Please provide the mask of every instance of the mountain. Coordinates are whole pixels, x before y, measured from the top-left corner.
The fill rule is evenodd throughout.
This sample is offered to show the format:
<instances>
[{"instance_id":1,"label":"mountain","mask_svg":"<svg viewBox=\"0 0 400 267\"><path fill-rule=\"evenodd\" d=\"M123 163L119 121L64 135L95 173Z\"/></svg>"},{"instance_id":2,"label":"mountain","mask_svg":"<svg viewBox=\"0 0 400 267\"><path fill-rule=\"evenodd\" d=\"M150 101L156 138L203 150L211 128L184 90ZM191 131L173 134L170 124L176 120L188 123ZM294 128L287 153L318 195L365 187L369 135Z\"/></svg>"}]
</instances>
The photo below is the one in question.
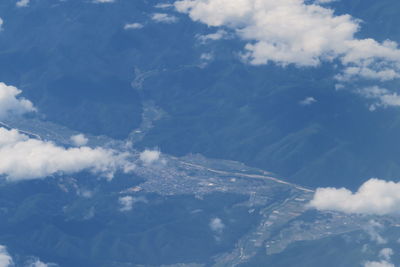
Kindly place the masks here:
<instances>
[{"instance_id":1,"label":"mountain","mask_svg":"<svg viewBox=\"0 0 400 267\"><path fill-rule=\"evenodd\" d=\"M400 236L399 219L388 216L347 215L342 213L309 209L306 205L313 197L313 190L278 179L269 173L237 162L209 159L199 155L190 155L180 158L164 154L158 162L151 165L140 164L138 151L132 150L136 158L137 166L133 175L117 174L112 181L97 178L88 172L74 175L62 175L47 179L15 183L3 182L0 186L0 209L3 219L0 224L0 239L8 248L18 266L24 266L29 258L38 257L44 262L56 263L60 266L272 266L298 266L301 254L301 266L317 266L323 262L328 266L355 266L368 259L374 260L376 251L385 246L399 247L397 241ZM73 131L43 121L14 119L10 126L21 131L34 133L38 136L45 136L60 144L65 143ZM104 139L100 141L115 147L124 145L112 139ZM374 234L389 239L384 243L374 242ZM384 230L378 227L385 224Z\"/></svg>"},{"instance_id":2,"label":"mountain","mask_svg":"<svg viewBox=\"0 0 400 267\"><path fill-rule=\"evenodd\" d=\"M395 141L399 132L396 110L391 108L370 112L364 99L347 90L335 91L335 70L331 64L316 67L298 68L294 66L281 67L271 63L266 66L251 66L241 63L237 56L243 45L242 41L235 39L220 40L203 44L196 37L214 31L201 24L192 22L185 16L173 13L179 18L179 24L156 23L150 19L151 14L164 11L145 1L121 1L106 5L77 1L33 1L28 8L16 8L14 1L3 1L0 6L5 23L0 37L2 70L0 80L21 88L26 96L34 102L47 119L86 133L124 138L140 124L143 103L151 101L166 114L138 145L142 147L159 147L162 151L181 156L191 153L199 153L214 158L238 160L252 166L270 170L291 181L311 186L348 186L354 188L369 177L396 179L398 171L398 148ZM365 21L359 36L399 41L393 6L398 4L393 0L367 4L356 1L338 1L333 3L338 13L349 13ZM124 30L124 24L137 21L146 25L142 30ZM298 103L310 95L318 101L311 106L303 107ZM200 56L209 53L215 58L210 62L205 62Z\"/></svg>"},{"instance_id":3,"label":"mountain","mask_svg":"<svg viewBox=\"0 0 400 267\"><path fill-rule=\"evenodd\" d=\"M400 237L397 194L400 169L399 119L400 35L398 12L400 5L396 0L305 1L301 0L203 0L159 1L137 0L2 0L0 4L0 228L0 266L256 266L342 266L391 267L400 261L398 250ZM311 205L320 192L328 207ZM372 192L366 180L372 181Z\"/></svg>"}]
</instances>

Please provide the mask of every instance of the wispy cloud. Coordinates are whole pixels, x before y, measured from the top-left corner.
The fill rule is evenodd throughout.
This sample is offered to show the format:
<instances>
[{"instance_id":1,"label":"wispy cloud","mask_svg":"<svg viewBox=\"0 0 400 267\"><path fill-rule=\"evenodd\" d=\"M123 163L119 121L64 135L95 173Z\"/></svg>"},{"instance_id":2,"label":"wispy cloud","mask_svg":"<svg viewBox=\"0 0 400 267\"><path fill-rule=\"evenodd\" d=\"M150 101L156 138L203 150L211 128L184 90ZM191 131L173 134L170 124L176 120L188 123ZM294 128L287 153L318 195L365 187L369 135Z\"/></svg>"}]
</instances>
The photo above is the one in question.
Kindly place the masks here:
<instances>
[{"instance_id":1,"label":"wispy cloud","mask_svg":"<svg viewBox=\"0 0 400 267\"><path fill-rule=\"evenodd\" d=\"M382 261L377 262L379 261L369 261L365 262L364 267L395 267L395 265L391 263L384 260L380 260Z\"/></svg>"},{"instance_id":2,"label":"wispy cloud","mask_svg":"<svg viewBox=\"0 0 400 267\"><path fill-rule=\"evenodd\" d=\"M60 266L54 263L47 263L43 262L39 259L35 257L33 257L25 263L25 267L56 267Z\"/></svg>"},{"instance_id":3,"label":"wispy cloud","mask_svg":"<svg viewBox=\"0 0 400 267\"><path fill-rule=\"evenodd\" d=\"M115 0L93 0L94 3L111 3L115 2Z\"/></svg>"},{"instance_id":4,"label":"wispy cloud","mask_svg":"<svg viewBox=\"0 0 400 267\"><path fill-rule=\"evenodd\" d=\"M29 6L30 0L20 0L16 2L16 6L19 7L25 7Z\"/></svg>"},{"instance_id":5,"label":"wispy cloud","mask_svg":"<svg viewBox=\"0 0 400 267\"><path fill-rule=\"evenodd\" d=\"M157 4L153 7L161 9L165 9L169 8L174 7L174 5L169 3L161 3Z\"/></svg>"},{"instance_id":6,"label":"wispy cloud","mask_svg":"<svg viewBox=\"0 0 400 267\"><path fill-rule=\"evenodd\" d=\"M124 27L125 30L136 29L140 29L144 27L144 25L140 23L127 23L129 24L125 24Z\"/></svg>"},{"instance_id":7,"label":"wispy cloud","mask_svg":"<svg viewBox=\"0 0 400 267\"><path fill-rule=\"evenodd\" d=\"M387 241L381 234L382 230L384 230L384 225L379 222L375 220L370 220L367 224L363 226L363 228L367 234L368 234L371 241L374 242L379 245L382 245L387 243Z\"/></svg>"},{"instance_id":8,"label":"wispy cloud","mask_svg":"<svg viewBox=\"0 0 400 267\"><path fill-rule=\"evenodd\" d=\"M379 253L379 257L385 260L390 261L390 260L393 255L394 254L393 249L389 248L383 248Z\"/></svg>"},{"instance_id":9,"label":"wispy cloud","mask_svg":"<svg viewBox=\"0 0 400 267\"><path fill-rule=\"evenodd\" d=\"M318 101L313 97L306 97L306 98L300 101L299 104L303 106L307 106L312 104Z\"/></svg>"},{"instance_id":10,"label":"wispy cloud","mask_svg":"<svg viewBox=\"0 0 400 267\"><path fill-rule=\"evenodd\" d=\"M164 13L154 13L153 15L152 13L151 19L156 22L161 23L169 23L167 24L176 23L178 20L179 19L175 16Z\"/></svg>"},{"instance_id":11,"label":"wispy cloud","mask_svg":"<svg viewBox=\"0 0 400 267\"><path fill-rule=\"evenodd\" d=\"M379 252L379 256L380 260L378 261L369 261L365 262L363 266L366 267L395 267L395 265L390 262L391 260L392 255L394 254L392 249L390 248L384 248Z\"/></svg>"},{"instance_id":12,"label":"wispy cloud","mask_svg":"<svg viewBox=\"0 0 400 267\"><path fill-rule=\"evenodd\" d=\"M357 90L357 93L368 99L371 99L377 101L370 106L370 110L373 111L378 107L396 107L400 106L400 95L397 94L397 92L392 92L385 88L377 87L379 86L371 86L373 87L369 87Z\"/></svg>"},{"instance_id":13,"label":"wispy cloud","mask_svg":"<svg viewBox=\"0 0 400 267\"><path fill-rule=\"evenodd\" d=\"M146 198L142 197L123 196L118 199L118 201L120 205L120 211L123 212L131 211L135 203L148 203L148 201Z\"/></svg>"},{"instance_id":14,"label":"wispy cloud","mask_svg":"<svg viewBox=\"0 0 400 267\"><path fill-rule=\"evenodd\" d=\"M120 197L118 200L121 206L120 209L120 211L124 212L132 210L133 205L134 201L133 197L129 196L123 196L125 197Z\"/></svg>"},{"instance_id":15,"label":"wispy cloud","mask_svg":"<svg viewBox=\"0 0 400 267\"><path fill-rule=\"evenodd\" d=\"M198 40L203 43L205 43L208 41L213 41L217 40L230 38L230 36L228 32L224 30L220 29L214 33L212 33L204 35L197 35Z\"/></svg>"}]
</instances>

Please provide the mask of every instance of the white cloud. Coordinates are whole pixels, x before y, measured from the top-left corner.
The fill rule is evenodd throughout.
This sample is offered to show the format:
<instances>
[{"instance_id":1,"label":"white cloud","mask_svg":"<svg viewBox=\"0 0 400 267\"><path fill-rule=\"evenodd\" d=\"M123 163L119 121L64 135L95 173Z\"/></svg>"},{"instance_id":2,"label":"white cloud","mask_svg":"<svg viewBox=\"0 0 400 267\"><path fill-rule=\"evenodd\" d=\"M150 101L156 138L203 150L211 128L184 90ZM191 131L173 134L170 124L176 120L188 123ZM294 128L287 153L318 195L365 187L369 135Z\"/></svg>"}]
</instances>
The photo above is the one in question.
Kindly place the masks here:
<instances>
[{"instance_id":1,"label":"white cloud","mask_svg":"<svg viewBox=\"0 0 400 267\"><path fill-rule=\"evenodd\" d=\"M371 105L370 108L371 111L375 110L378 107L391 107L400 106L400 95L399 95L395 92L391 92L387 89L376 86L371 86L373 87L368 87L357 91L357 93L368 99L373 99L377 101L377 102Z\"/></svg>"},{"instance_id":2,"label":"white cloud","mask_svg":"<svg viewBox=\"0 0 400 267\"><path fill-rule=\"evenodd\" d=\"M78 195L84 198L92 198L94 194L94 192L89 190L83 189L78 189L77 191L77 195Z\"/></svg>"},{"instance_id":3,"label":"white cloud","mask_svg":"<svg viewBox=\"0 0 400 267\"><path fill-rule=\"evenodd\" d=\"M376 261L369 261L365 262L364 267L395 267L395 265L389 262L383 260L378 262Z\"/></svg>"},{"instance_id":4,"label":"white cloud","mask_svg":"<svg viewBox=\"0 0 400 267\"><path fill-rule=\"evenodd\" d=\"M201 53L200 59L204 61L211 61L215 58L214 57L212 53L203 53L202 55Z\"/></svg>"},{"instance_id":5,"label":"white cloud","mask_svg":"<svg viewBox=\"0 0 400 267\"><path fill-rule=\"evenodd\" d=\"M3 29L3 26L4 22L2 18L0 18L0 31L4 30Z\"/></svg>"},{"instance_id":6,"label":"white cloud","mask_svg":"<svg viewBox=\"0 0 400 267\"><path fill-rule=\"evenodd\" d=\"M78 135L74 135L70 137L70 138L72 142L75 146L83 146L87 144L88 142L88 138L86 138L84 134L76 134Z\"/></svg>"},{"instance_id":7,"label":"white cloud","mask_svg":"<svg viewBox=\"0 0 400 267\"><path fill-rule=\"evenodd\" d=\"M0 267L6 267L11 266L13 262L12 259L12 258L8 253L5 246L0 245Z\"/></svg>"},{"instance_id":8,"label":"white cloud","mask_svg":"<svg viewBox=\"0 0 400 267\"><path fill-rule=\"evenodd\" d=\"M17 7L27 7L29 5L30 1L31 0L19 0L16 4Z\"/></svg>"},{"instance_id":9,"label":"white cloud","mask_svg":"<svg viewBox=\"0 0 400 267\"><path fill-rule=\"evenodd\" d=\"M387 68L379 68L375 70L371 68L368 64L364 64L360 65L355 65L347 67L343 70L341 74L336 75L335 77L338 81L345 82L351 81L354 77L360 77L371 80L379 80L383 82L399 78L400 74L398 72L397 67L391 68L385 67Z\"/></svg>"},{"instance_id":10,"label":"white cloud","mask_svg":"<svg viewBox=\"0 0 400 267\"><path fill-rule=\"evenodd\" d=\"M365 262L363 266L366 267L395 267L395 265L391 263L390 262L392 255L394 254L392 249L390 248L383 248L379 253L379 257L382 259L379 261L369 261Z\"/></svg>"},{"instance_id":11,"label":"white cloud","mask_svg":"<svg viewBox=\"0 0 400 267\"><path fill-rule=\"evenodd\" d=\"M265 64L271 61L281 65L294 64L300 66L316 66L323 62L330 62L335 59L339 60L343 65L344 71L341 78L359 77L371 79L387 80L399 77L400 73L400 51L397 47L397 43L390 41L380 43L372 39L358 39L354 36L360 28L360 22L349 15L336 15L333 9L323 6L315 2L306 4L304 0L238 0L234 1L228 0L181 0L174 3L176 9L180 12L188 14L192 20L201 22L210 26L231 28L238 36L247 42L243 56L249 63L256 65Z\"/></svg>"},{"instance_id":12,"label":"white cloud","mask_svg":"<svg viewBox=\"0 0 400 267\"><path fill-rule=\"evenodd\" d=\"M213 218L212 220L211 218L209 225L212 231L219 233L222 233L223 229L224 231L225 226L220 218Z\"/></svg>"},{"instance_id":13,"label":"white cloud","mask_svg":"<svg viewBox=\"0 0 400 267\"><path fill-rule=\"evenodd\" d=\"M380 223L374 220L371 220L367 223L369 224L364 225L363 228L369 236L371 240L372 241L380 245L388 243L387 242L387 241L380 233L384 228L384 226Z\"/></svg>"},{"instance_id":14,"label":"white cloud","mask_svg":"<svg viewBox=\"0 0 400 267\"><path fill-rule=\"evenodd\" d=\"M29 266L32 267L48 267L48 264L45 263L38 260L39 261L37 261L33 263L31 263L33 264Z\"/></svg>"},{"instance_id":15,"label":"white cloud","mask_svg":"<svg viewBox=\"0 0 400 267\"><path fill-rule=\"evenodd\" d=\"M85 146L87 139L82 135L71 136L71 140L80 148L67 148L57 145L52 142L32 138L13 129L10 130L0 127L0 170L0 175L11 181L43 178L62 173L68 174L87 170L104 175L111 180L115 171L122 169L125 172L132 171L135 165L128 160L130 153L123 153L112 150L99 147L93 148ZM15 87L0 83L0 119L1 119L13 114L18 115L37 110L30 101L19 97L21 91Z\"/></svg>"},{"instance_id":16,"label":"white cloud","mask_svg":"<svg viewBox=\"0 0 400 267\"><path fill-rule=\"evenodd\" d=\"M156 4L155 7L156 8L164 9L173 7L173 5L169 3L158 3L160 4Z\"/></svg>"},{"instance_id":17,"label":"white cloud","mask_svg":"<svg viewBox=\"0 0 400 267\"><path fill-rule=\"evenodd\" d=\"M95 148L86 147L72 148L67 149L57 145L52 142L34 139L20 133L16 130L8 130L4 128L0 128L0 164L0 175L5 176L8 180L13 181L42 178L61 173L69 174L85 170L89 170L95 173L100 173L110 179L113 177L114 172L120 169L126 172L131 171L135 165L128 161L129 154L116 152L116 151L99 147Z\"/></svg>"},{"instance_id":18,"label":"white cloud","mask_svg":"<svg viewBox=\"0 0 400 267\"><path fill-rule=\"evenodd\" d=\"M131 23L129 24L125 24L124 27L125 30L134 29L140 29L144 27L144 25L140 23Z\"/></svg>"},{"instance_id":19,"label":"white cloud","mask_svg":"<svg viewBox=\"0 0 400 267\"><path fill-rule=\"evenodd\" d=\"M124 212L132 210L133 205L134 201L133 197L129 196L123 196L125 197L120 197L119 200L118 200L121 206L120 211Z\"/></svg>"},{"instance_id":20,"label":"white cloud","mask_svg":"<svg viewBox=\"0 0 400 267\"><path fill-rule=\"evenodd\" d=\"M199 35L197 36L198 40L204 43L211 40L212 41L223 39L226 39L230 37L227 31L219 29L219 30L214 33L203 35Z\"/></svg>"},{"instance_id":21,"label":"white cloud","mask_svg":"<svg viewBox=\"0 0 400 267\"><path fill-rule=\"evenodd\" d=\"M36 257L32 257L32 258L28 260L25 264L25 267L57 267L58 265L54 263L45 263L41 261L41 260Z\"/></svg>"},{"instance_id":22,"label":"white cloud","mask_svg":"<svg viewBox=\"0 0 400 267\"><path fill-rule=\"evenodd\" d=\"M310 206L320 210L333 210L348 213L371 214L381 215L392 214L400 214L400 183L375 179L375 178L367 181L354 193L347 189L343 188L338 189L336 188L319 188L317 189L313 198L309 204Z\"/></svg>"},{"instance_id":23,"label":"white cloud","mask_svg":"<svg viewBox=\"0 0 400 267\"><path fill-rule=\"evenodd\" d=\"M26 267L48 267L48 264L45 263L39 260L35 260L35 261L28 263Z\"/></svg>"},{"instance_id":24,"label":"white cloud","mask_svg":"<svg viewBox=\"0 0 400 267\"><path fill-rule=\"evenodd\" d=\"M144 197L139 197L125 196L119 198L118 201L121 206L120 209L121 212L124 212L132 210L134 204L137 203L148 203L148 200Z\"/></svg>"},{"instance_id":25,"label":"white cloud","mask_svg":"<svg viewBox=\"0 0 400 267\"><path fill-rule=\"evenodd\" d=\"M203 68L206 67L212 60L213 62L214 56L212 53L202 53L200 56L201 63L198 66L201 68Z\"/></svg>"},{"instance_id":26,"label":"white cloud","mask_svg":"<svg viewBox=\"0 0 400 267\"><path fill-rule=\"evenodd\" d=\"M318 101L313 97L306 97L306 98L299 102L299 104L303 106L307 106L312 104Z\"/></svg>"},{"instance_id":27,"label":"white cloud","mask_svg":"<svg viewBox=\"0 0 400 267\"><path fill-rule=\"evenodd\" d=\"M390 248L383 248L379 253L379 257L383 259L383 260L390 261L390 260L394 253L392 249Z\"/></svg>"},{"instance_id":28,"label":"white cloud","mask_svg":"<svg viewBox=\"0 0 400 267\"><path fill-rule=\"evenodd\" d=\"M142 162L146 165L149 165L159 160L161 153L160 151L156 150L149 150L147 149L142 152L141 152L139 157Z\"/></svg>"},{"instance_id":29,"label":"white cloud","mask_svg":"<svg viewBox=\"0 0 400 267\"><path fill-rule=\"evenodd\" d=\"M164 13L154 13L153 15L152 13L151 19L156 22L161 23L174 23L178 21L178 18L172 15L171 15Z\"/></svg>"},{"instance_id":30,"label":"white cloud","mask_svg":"<svg viewBox=\"0 0 400 267\"><path fill-rule=\"evenodd\" d=\"M0 119L4 119L6 117L10 115L20 115L25 113L37 111L33 105L30 101L20 97L19 96L22 91L13 86L9 86L3 83L0 83Z\"/></svg>"}]
</instances>

